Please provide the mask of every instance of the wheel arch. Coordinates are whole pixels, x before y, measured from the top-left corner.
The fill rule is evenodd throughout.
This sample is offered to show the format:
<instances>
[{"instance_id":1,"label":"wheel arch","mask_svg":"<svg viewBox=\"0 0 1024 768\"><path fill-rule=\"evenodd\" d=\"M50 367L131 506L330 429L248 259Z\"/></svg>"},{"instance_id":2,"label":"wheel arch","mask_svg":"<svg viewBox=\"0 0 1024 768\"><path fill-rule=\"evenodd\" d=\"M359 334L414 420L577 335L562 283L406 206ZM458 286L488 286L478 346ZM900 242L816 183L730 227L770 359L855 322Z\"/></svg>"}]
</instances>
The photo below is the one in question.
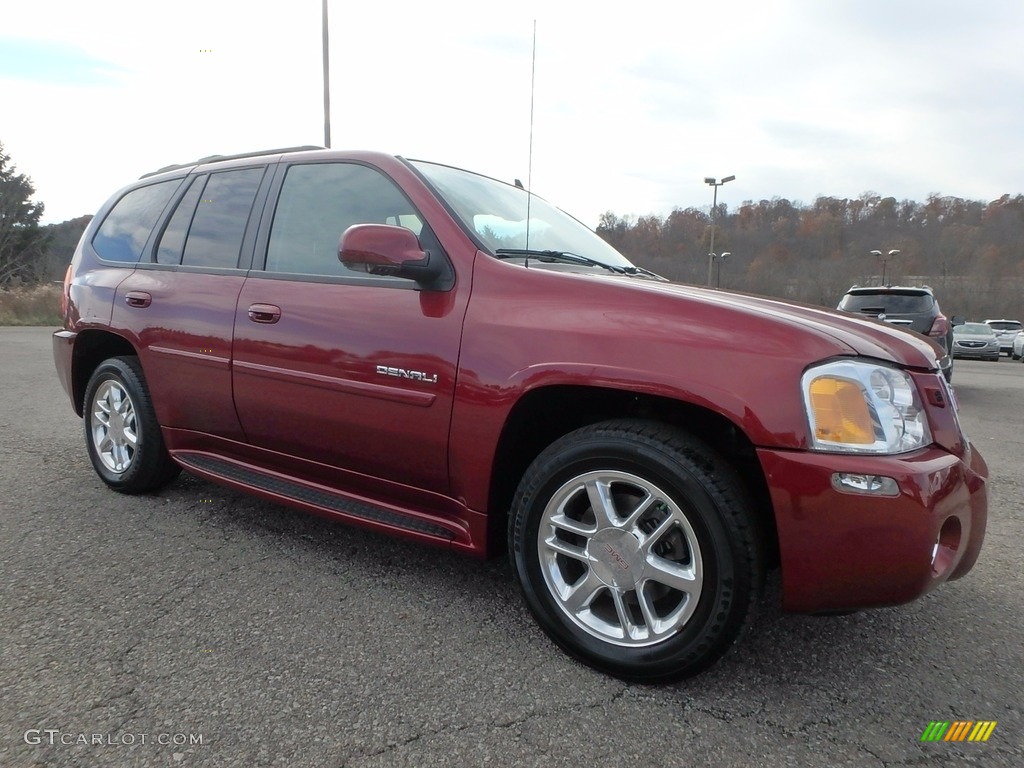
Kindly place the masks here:
<instances>
[{"instance_id":1,"label":"wheel arch","mask_svg":"<svg viewBox=\"0 0 1024 768\"><path fill-rule=\"evenodd\" d=\"M488 504L488 552L499 553L505 550L509 510L517 487L527 468L542 450L567 433L588 425L612 419L631 418L650 420L670 425L694 435L729 460L740 475L753 502L769 566L778 565L778 545L776 524L767 484L752 442L738 425L723 415L698 405L670 398L611 388L567 385L552 385L533 389L522 396L510 410L501 431L491 470Z\"/></svg>"},{"instance_id":2,"label":"wheel arch","mask_svg":"<svg viewBox=\"0 0 1024 768\"><path fill-rule=\"evenodd\" d=\"M128 340L117 334L104 329L87 329L79 333L75 342L72 360L72 374L73 404L77 414L83 417L83 400L86 388L93 373L102 362L110 357L125 356L138 356L138 352Z\"/></svg>"}]
</instances>

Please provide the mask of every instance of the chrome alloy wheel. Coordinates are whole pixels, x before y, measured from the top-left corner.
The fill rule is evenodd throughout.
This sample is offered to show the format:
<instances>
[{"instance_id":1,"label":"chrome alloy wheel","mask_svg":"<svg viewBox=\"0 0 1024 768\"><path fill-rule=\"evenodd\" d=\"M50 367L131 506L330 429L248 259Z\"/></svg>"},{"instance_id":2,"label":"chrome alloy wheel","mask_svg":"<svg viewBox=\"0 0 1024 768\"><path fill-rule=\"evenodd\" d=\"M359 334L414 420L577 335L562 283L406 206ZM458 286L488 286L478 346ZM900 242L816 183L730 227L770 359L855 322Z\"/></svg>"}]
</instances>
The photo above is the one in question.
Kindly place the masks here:
<instances>
[{"instance_id":1,"label":"chrome alloy wheel","mask_svg":"<svg viewBox=\"0 0 1024 768\"><path fill-rule=\"evenodd\" d=\"M553 494L542 515L537 540L541 568L548 588L562 612L576 625L600 641L636 648L656 644L682 629L696 609L703 586L703 564L696 535L683 511L665 492L646 479L629 473L609 470L586 473L570 479Z\"/></svg>"},{"instance_id":2,"label":"chrome alloy wheel","mask_svg":"<svg viewBox=\"0 0 1024 768\"><path fill-rule=\"evenodd\" d=\"M121 383L115 380L109 379L100 384L93 397L90 406L90 435L98 458L109 471L119 474L126 472L131 466L138 449L138 432L136 412L134 403Z\"/></svg>"}]
</instances>

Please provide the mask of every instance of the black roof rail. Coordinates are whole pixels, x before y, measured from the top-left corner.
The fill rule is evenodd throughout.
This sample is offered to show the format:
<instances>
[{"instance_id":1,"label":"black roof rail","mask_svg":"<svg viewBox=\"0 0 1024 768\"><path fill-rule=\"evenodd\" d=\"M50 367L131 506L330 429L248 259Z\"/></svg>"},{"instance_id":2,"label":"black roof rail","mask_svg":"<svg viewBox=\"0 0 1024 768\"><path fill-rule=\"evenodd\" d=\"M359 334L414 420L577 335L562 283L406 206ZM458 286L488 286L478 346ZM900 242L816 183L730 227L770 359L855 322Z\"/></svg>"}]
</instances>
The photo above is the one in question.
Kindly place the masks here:
<instances>
[{"instance_id":1,"label":"black roof rail","mask_svg":"<svg viewBox=\"0 0 1024 768\"><path fill-rule=\"evenodd\" d=\"M310 145L271 149L227 155L210 155L191 162L180 164L172 164L142 175L140 178L145 178L165 172L187 168L208 163L262 156L325 149L323 146Z\"/></svg>"}]
</instances>

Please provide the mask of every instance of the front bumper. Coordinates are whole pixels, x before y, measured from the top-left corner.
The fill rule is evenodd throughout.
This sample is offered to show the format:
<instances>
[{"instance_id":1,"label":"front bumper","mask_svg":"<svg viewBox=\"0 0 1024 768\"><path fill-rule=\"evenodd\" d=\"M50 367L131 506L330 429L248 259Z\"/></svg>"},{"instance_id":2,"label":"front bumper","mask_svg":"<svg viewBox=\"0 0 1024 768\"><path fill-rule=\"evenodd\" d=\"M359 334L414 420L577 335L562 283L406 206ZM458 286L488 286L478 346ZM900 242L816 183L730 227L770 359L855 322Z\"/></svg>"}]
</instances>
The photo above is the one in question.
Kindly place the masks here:
<instances>
[{"instance_id":1,"label":"front bumper","mask_svg":"<svg viewBox=\"0 0 1024 768\"><path fill-rule=\"evenodd\" d=\"M761 449L757 452L766 477L776 517L781 563L784 610L802 612L826 612L897 604L914 600L942 583L965 575L975 564L984 538L987 516L987 466L980 454L968 447L963 460L941 448L935 446L902 456L858 456ZM837 472L883 476L895 479L900 491L895 497L836 491L832 484L832 475Z\"/></svg>"},{"instance_id":2,"label":"front bumper","mask_svg":"<svg viewBox=\"0 0 1024 768\"><path fill-rule=\"evenodd\" d=\"M953 356L957 358L969 358L980 359L997 357L1001 354L1001 350L998 345L994 344L982 347L962 347L955 343L953 349Z\"/></svg>"}]
</instances>

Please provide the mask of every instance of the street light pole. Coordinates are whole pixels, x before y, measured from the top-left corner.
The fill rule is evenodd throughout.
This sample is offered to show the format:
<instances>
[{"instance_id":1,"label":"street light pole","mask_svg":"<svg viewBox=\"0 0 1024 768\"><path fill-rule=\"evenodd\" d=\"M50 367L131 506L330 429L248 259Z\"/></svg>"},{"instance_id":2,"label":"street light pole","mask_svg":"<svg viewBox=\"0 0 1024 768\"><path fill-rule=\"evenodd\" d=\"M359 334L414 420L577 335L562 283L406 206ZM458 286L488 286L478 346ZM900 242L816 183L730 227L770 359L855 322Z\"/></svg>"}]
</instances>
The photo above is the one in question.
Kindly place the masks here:
<instances>
[{"instance_id":1,"label":"street light pole","mask_svg":"<svg viewBox=\"0 0 1024 768\"><path fill-rule=\"evenodd\" d=\"M331 148L330 121L330 95L329 72L329 33L327 0L322 0L322 15L323 79L324 125L324 147Z\"/></svg>"},{"instance_id":2,"label":"street light pole","mask_svg":"<svg viewBox=\"0 0 1024 768\"><path fill-rule=\"evenodd\" d=\"M716 272L716 288L720 288L721 268L723 263L731 254L731 252L725 252L718 255L714 259L718 262L718 266Z\"/></svg>"},{"instance_id":3,"label":"street light pole","mask_svg":"<svg viewBox=\"0 0 1024 768\"><path fill-rule=\"evenodd\" d=\"M713 177L705 177L704 182L713 187L714 191L713 198L713 203L711 211L711 228L707 285L710 288L712 284L712 273L714 261L716 257L714 249L715 227L715 217L717 206L717 192L719 187L735 179L735 175L731 175L718 181Z\"/></svg>"},{"instance_id":4,"label":"street light pole","mask_svg":"<svg viewBox=\"0 0 1024 768\"><path fill-rule=\"evenodd\" d=\"M875 250L871 251L871 254L876 256L882 263L882 278L881 283L884 287L886 284L886 269L888 261L900 253L900 250L896 249L888 250L888 254L884 254L879 250Z\"/></svg>"}]
</instances>

